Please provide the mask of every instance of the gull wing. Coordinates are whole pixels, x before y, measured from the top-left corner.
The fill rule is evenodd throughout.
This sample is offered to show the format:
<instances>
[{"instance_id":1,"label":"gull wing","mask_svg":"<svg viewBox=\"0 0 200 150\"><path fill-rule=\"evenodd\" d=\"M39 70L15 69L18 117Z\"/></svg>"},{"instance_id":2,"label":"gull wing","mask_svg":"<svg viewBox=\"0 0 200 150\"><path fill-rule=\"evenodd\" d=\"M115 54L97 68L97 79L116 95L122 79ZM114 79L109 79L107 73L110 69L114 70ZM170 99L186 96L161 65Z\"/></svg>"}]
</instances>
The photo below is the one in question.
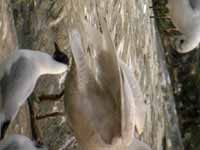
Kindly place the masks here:
<instances>
[{"instance_id":1,"label":"gull wing","mask_svg":"<svg viewBox=\"0 0 200 150\"><path fill-rule=\"evenodd\" d=\"M117 109L120 119L121 109L121 99L120 101L121 93L120 76L118 62L114 45L111 39L110 34L106 25L105 20L102 19L104 18L100 18L100 23L102 31L102 34L96 29L88 23L85 21L83 21L84 27L85 30L88 35L88 43L91 45L93 53L95 58L96 68L96 77L99 84L103 89L107 90L111 94L114 99L114 102L118 110Z\"/></svg>"},{"instance_id":2,"label":"gull wing","mask_svg":"<svg viewBox=\"0 0 200 150\"><path fill-rule=\"evenodd\" d=\"M134 112L135 125L140 135L143 131L145 120L146 110L146 106L143 94L142 93L140 86L139 88L139 83L135 78L133 73L123 61L119 58L120 65L123 71L124 75L126 78L128 82L126 83L130 86L131 90L130 93L133 94L133 99L130 99L133 101L134 105L134 106L132 109L130 108L126 110L129 110L130 112L134 110L131 110L134 109L135 113ZM128 99L125 101L129 101L129 103L133 103ZM129 94L128 91L127 93Z\"/></svg>"},{"instance_id":3,"label":"gull wing","mask_svg":"<svg viewBox=\"0 0 200 150\"><path fill-rule=\"evenodd\" d=\"M98 134L101 138L105 144L110 144L113 142L113 138L121 136L121 112L120 91L114 90L116 89L120 89L120 81L119 76L118 65L116 61L116 55L111 52L103 47L104 41L102 34L93 28L89 28L90 24L86 27L85 34L81 34L76 30L72 30L70 37L70 43L75 62L76 70L76 75L78 80L76 83L78 88L74 90L77 90L73 93L75 98L74 102L69 103L74 103L73 106L75 110L68 112L75 113L70 118L77 117L73 125L73 127L75 123L77 126L75 130L79 130L78 136L83 136L82 133L87 131L88 138L92 135L88 135L89 132L97 132L92 134ZM88 38L90 50L94 57L87 55L86 51L83 47L81 42L81 38ZM95 68L91 68L90 63L87 59L92 59L95 63ZM82 121L82 125L77 125L80 124L80 115L86 118ZM79 116L75 116L76 111L82 112ZM77 106L82 103L82 107ZM73 108L69 106L68 109L72 109ZM98 41L94 40L96 39L101 39ZM112 85L117 85L117 88L114 86ZM84 135L86 140L87 136ZM85 128L85 131L82 129ZM92 70L95 69L95 71Z\"/></svg>"}]
</instances>

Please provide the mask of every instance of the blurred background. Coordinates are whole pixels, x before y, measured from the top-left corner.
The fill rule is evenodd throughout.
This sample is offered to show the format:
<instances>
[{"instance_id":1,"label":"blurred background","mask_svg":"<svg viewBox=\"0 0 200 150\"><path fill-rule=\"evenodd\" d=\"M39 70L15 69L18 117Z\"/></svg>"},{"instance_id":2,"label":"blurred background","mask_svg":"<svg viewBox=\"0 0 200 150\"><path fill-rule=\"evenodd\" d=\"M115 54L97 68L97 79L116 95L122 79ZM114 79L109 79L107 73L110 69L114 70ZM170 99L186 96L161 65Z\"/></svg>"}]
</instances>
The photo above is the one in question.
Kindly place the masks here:
<instances>
[{"instance_id":1,"label":"blurred background","mask_svg":"<svg viewBox=\"0 0 200 150\"><path fill-rule=\"evenodd\" d=\"M173 32L170 36L166 30L172 26L170 20L166 19L155 19L151 17L160 14L166 15L167 11L165 1L160 0L159 5L162 9L153 11L154 10L148 7L152 6L152 0L55 0L0 0L0 63L6 59L16 48L30 49L44 51L52 55L54 48L54 42L56 42L62 50L70 56L70 50L68 34L69 27L71 22L79 21L77 16L81 16L88 20L91 24L97 27L99 26L97 9L102 9L105 13L106 22L109 28L110 34L120 57L130 66L133 72L133 76L140 82L140 86L145 97L148 108L146 117L145 130L141 138L152 147L152 150L184 150L199 150L200 146L198 142L199 118L199 85L199 51L194 51L189 54L181 55L176 53L171 47L168 38L178 33ZM48 146L50 150L73 150L80 149L72 131L68 125L67 118L60 115L37 120L32 116L42 116L49 113L64 112L63 98L58 101L46 101L40 102L36 99L42 95L53 94L59 94L66 85L60 84L59 77L45 76L39 80L33 95L29 99L31 102L24 105L15 121L9 129L8 134L17 133L26 135L31 138L36 136Z\"/></svg>"}]
</instances>

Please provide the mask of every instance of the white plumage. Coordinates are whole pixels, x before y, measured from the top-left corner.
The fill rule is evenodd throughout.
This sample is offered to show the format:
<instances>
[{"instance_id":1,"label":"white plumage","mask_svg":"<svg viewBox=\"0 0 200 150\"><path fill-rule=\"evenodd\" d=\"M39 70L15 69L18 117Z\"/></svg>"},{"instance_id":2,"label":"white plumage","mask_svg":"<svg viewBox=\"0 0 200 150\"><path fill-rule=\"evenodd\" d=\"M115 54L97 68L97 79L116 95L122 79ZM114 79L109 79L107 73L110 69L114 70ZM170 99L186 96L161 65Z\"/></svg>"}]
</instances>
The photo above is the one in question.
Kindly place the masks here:
<instances>
[{"instance_id":1,"label":"white plumage","mask_svg":"<svg viewBox=\"0 0 200 150\"><path fill-rule=\"evenodd\" d=\"M12 135L6 138L1 141L0 142L0 150L48 150L47 148L38 146L37 144L32 141L28 138L22 135Z\"/></svg>"},{"instance_id":2,"label":"white plumage","mask_svg":"<svg viewBox=\"0 0 200 150\"><path fill-rule=\"evenodd\" d=\"M59 74L65 72L67 69L67 65L59 62L57 61L51 56L43 52L28 50L16 50L4 63L0 65L0 119L1 133L1 137L2 139L4 135L7 128L9 124L15 117L20 108L33 91L37 81L40 76L46 74Z\"/></svg>"},{"instance_id":3,"label":"white plumage","mask_svg":"<svg viewBox=\"0 0 200 150\"><path fill-rule=\"evenodd\" d=\"M168 5L170 16L173 22L177 28L183 35L176 38L175 42L176 50L181 53L186 53L191 51L198 46L198 45L200 41L200 1L198 0L168 0Z\"/></svg>"},{"instance_id":4,"label":"white plumage","mask_svg":"<svg viewBox=\"0 0 200 150\"><path fill-rule=\"evenodd\" d=\"M136 80L133 73L125 62L119 58L118 57L119 64L122 71L123 79L124 77L123 82L124 88L123 88L125 95L127 95L126 101L130 101L131 102L127 102L128 106L128 108L124 109L128 111L127 109L133 107L132 109L134 110L134 125L137 130L138 134L141 135L144 129L145 120L146 112L146 106L144 97L142 93L142 91L139 85L139 81ZM130 105L133 100L133 106L130 106Z\"/></svg>"}]
</instances>

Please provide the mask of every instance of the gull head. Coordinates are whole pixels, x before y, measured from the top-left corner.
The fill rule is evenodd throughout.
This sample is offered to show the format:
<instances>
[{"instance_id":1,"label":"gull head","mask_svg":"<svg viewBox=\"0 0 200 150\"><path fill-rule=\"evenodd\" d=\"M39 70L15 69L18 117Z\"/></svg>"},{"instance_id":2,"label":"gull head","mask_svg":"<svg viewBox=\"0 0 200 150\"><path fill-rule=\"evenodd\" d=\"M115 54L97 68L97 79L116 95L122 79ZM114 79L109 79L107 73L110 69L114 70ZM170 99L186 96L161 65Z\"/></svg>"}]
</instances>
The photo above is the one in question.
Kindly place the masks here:
<instances>
[{"instance_id":1,"label":"gull head","mask_svg":"<svg viewBox=\"0 0 200 150\"><path fill-rule=\"evenodd\" d=\"M198 46L200 39L199 35L197 33L196 35L194 34L190 35L187 36L187 37L183 35L175 37L174 41L173 42L174 47L175 45L174 49L175 48L177 52L182 53L187 53L192 51Z\"/></svg>"},{"instance_id":2,"label":"gull head","mask_svg":"<svg viewBox=\"0 0 200 150\"><path fill-rule=\"evenodd\" d=\"M176 36L173 43L175 44L173 44L175 49L176 49L177 52L182 53L186 53L186 48L185 50L184 45L186 41L185 37L181 36L178 36L177 38Z\"/></svg>"},{"instance_id":3,"label":"gull head","mask_svg":"<svg viewBox=\"0 0 200 150\"><path fill-rule=\"evenodd\" d=\"M69 59L67 55L62 52L56 43L54 43L55 47L55 51L53 55L54 60L58 61L59 62L64 64L69 65Z\"/></svg>"}]
</instances>

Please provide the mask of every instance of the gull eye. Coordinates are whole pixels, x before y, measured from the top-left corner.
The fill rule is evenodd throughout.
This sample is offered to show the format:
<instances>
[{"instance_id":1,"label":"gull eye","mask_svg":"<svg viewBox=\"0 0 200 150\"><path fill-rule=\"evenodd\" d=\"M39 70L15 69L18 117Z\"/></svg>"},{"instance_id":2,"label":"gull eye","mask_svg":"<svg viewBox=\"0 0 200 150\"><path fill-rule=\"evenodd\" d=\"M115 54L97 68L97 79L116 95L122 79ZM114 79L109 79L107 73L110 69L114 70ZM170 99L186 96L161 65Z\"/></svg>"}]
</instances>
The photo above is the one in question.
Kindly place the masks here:
<instances>
[{"instance_id":1,"label":"gull eye","mask_svg":"<svg viewBox=\"0 0 200 150\"><path fill-rule=\"evenodd\" d=\"M184 40L182 38L180 41L180 44L183 44L184 42Z\"/></svg>"}]
</instances>

